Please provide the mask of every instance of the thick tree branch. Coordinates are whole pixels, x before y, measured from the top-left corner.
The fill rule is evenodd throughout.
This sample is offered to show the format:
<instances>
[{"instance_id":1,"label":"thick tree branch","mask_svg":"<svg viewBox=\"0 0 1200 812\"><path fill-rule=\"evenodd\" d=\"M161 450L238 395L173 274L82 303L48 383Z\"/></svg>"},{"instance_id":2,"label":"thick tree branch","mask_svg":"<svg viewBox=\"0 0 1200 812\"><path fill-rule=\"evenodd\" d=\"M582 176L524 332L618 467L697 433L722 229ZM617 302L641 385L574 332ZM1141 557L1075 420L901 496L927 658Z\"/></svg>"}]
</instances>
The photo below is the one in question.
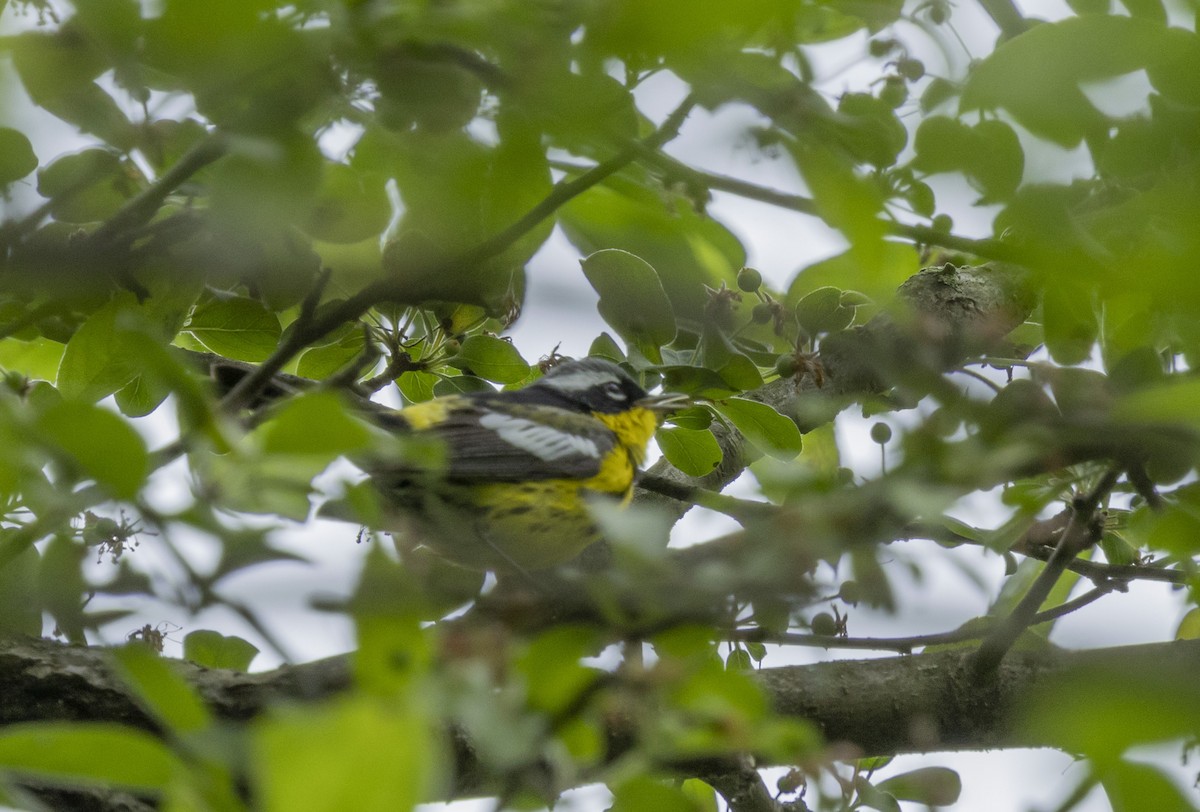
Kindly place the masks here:
<instances>
[{"instance_id":1,"label":"thick tree branch","mask_svg":"<svg viewBox=\"0 0 1200 812\"><path fill-rule=\"evenodd\" d=\"M1055 745L1042 731L1020 724L1026 703L1041 692L1069 691L1072 684L1102 674L1137 685L1154 675L1149 691L1169 682L1182 708L1200 701L1200 684L1193 677L1200 669L1200 639L1073 652L1054 649L1012 651L996 669L995 679L980 689L963 666L961 649L886 659L839 661L804 666L764 669L755 675L778 713L814 722L830 743L847 742L866 755ZM51 641L29 639L0 643L0 725L39 720L115 721L153 732L161 732L114 675L105 649L65 646ZM352 685L349 658L342 656L249 676L179 663L180 672L221 719L240 722L259 716L277 701L315 701L341 693ZM455 741L455 795L484 791L479 778L484 774L468 742L459 735ZM1105 714L1103 706L1078 711ZM739 791L730 784L721 791Z\"/></svg>"}]
</instances>

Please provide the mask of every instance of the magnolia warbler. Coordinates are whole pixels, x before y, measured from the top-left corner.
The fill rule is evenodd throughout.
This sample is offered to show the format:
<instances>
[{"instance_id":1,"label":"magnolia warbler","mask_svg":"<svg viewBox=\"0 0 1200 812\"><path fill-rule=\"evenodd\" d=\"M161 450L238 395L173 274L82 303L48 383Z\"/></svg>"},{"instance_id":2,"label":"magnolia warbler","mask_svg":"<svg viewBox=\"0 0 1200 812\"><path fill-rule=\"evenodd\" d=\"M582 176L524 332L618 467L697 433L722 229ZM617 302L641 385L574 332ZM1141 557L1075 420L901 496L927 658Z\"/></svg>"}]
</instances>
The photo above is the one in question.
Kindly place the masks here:
<instances>
[{"instance_id":1,"label":"magnolia warbler","mask_svg":"<svg viewBox=\"0 0 1200 812\"><path fill-rule=\"evenodd\" d=\"M531 571L569 561L600 537L588 506L593 498L630 499L636 471L645 458L647 443L655 431L659 415L687 405L687 397L677 394L650 395L615 363L597 358L561 362L532 384L518 390L447 395L394 412L388 422L398 433L438 440L444 452L443 464L435 471L423 471L406 464L383 462L365 465L389 505L399 508L403 529L414 531L421 544L458 564L477 569Z\"/></svg>"}]
</instances>

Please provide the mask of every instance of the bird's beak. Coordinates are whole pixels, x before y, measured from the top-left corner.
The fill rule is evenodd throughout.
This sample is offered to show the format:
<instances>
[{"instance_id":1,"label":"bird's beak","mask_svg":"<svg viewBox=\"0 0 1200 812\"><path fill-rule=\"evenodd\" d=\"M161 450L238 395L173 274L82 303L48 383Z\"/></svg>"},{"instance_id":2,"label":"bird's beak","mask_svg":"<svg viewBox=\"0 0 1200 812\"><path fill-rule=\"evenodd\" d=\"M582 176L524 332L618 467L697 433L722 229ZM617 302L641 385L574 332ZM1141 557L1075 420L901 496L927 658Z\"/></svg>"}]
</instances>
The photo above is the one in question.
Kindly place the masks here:
<instances>
[{"instance_id":1,"label":"bird's beak","mask_svg":"<svg viewBox=\"0 0 1200 812\"><path fill-rule=\"evenodd\" d=\"M650 395L637 401L635 405L659 414L665 414L692 406L692 398L682 393L664 393L656 395Z\"/></svg>"}]
</instances>

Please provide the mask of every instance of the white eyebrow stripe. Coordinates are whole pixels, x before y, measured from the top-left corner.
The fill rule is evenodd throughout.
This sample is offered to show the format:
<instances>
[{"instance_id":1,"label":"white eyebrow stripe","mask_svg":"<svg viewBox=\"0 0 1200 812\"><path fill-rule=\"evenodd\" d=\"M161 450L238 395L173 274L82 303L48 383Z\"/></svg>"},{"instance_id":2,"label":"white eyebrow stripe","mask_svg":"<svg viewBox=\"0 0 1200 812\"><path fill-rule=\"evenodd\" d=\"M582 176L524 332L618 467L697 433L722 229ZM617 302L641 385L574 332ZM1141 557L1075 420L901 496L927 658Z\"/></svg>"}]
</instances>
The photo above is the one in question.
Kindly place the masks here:
<instances>
[{"instance_id":1,"label":"white eyebrow stripe","mask_svg":"<svg viewBox=\"0 0 1200 812\"><path fill-rule=\"evenodd\" d=\"M479 417L479 425L494 431L504 441L545 461L554 461L565 457L581 455L597 459L601 456L600 448L593 440L526 419L496 412L488 412Z\"/></svg>"},{"instance_id":2,"label":"white eyebrow stripe","mask_svg":"<svg viewBox=\"0 0 1200 812\"><path fill-rule=\"evenodd\" d=\"M600 372L587 370L563 374L559 374L546 381L546 385L558 389L568 391L581 391L599 385L610 383L619 383L617 376Z\"/></svg>"}]
</instances>

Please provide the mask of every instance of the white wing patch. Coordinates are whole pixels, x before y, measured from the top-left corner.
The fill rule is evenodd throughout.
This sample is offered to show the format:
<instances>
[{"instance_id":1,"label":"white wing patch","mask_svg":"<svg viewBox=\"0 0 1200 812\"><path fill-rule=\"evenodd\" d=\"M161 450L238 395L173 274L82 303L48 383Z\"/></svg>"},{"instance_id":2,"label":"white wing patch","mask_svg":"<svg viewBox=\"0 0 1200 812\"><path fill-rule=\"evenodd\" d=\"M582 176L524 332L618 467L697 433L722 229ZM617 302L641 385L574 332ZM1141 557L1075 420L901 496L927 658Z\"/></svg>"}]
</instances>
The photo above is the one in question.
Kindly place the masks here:
<instances>
[{"instance_id":1,"label":"white wing patch","mask_svg":"<svg viewBox=\"0 0 1200 812\"><path fill-rule=\"evenodd\" d=\"M601 456L600 449L593 440L573 434L527 419L495 412L487 412L479 418L480 425L493 431L504 441L545 461L552 461L571 456L581 455L597 459Z\"/></svg>"},{"instance_id":2,"label":"white wing patch","mask_svg":"<svg viewBox=\"0 0 1200 812\"><path fill-rule=\"evenodd\" d=\"M600 371L588 369L557 374L546 380L545 385L563 391L583 391L592 387L608 383L620 383L616 375Z\"/></svg>"}]
</instances>

